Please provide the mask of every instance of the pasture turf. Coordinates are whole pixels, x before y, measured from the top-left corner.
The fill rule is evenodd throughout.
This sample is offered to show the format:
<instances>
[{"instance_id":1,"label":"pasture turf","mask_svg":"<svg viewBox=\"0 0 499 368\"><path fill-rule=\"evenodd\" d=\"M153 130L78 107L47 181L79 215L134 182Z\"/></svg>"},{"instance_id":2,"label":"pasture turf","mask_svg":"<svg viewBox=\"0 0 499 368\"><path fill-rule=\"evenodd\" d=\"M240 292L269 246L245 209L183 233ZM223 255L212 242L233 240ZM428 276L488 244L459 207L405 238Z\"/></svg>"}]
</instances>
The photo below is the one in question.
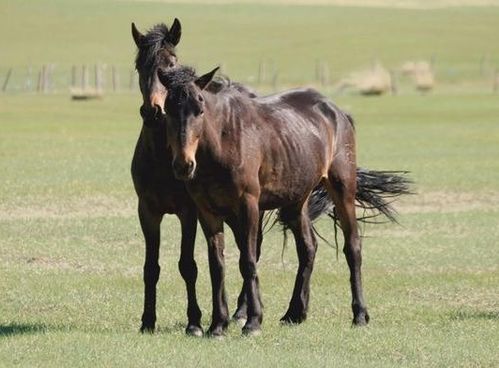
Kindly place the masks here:
<instances>
[{"instance_id":1,"label":"pasture turf","mask_svg":"<svg viewBox=\"0 0 499 368\"><path fill-rule=\"evenodd\" d=\"M137 116L138 95L111 95L100 101L77 103L62 95L39 96L29 95L0 96L0 169L3 184L0 193L0 366L244 366L401 366L428 367L469 366L492 367L499 366L499 253L497 248L499 212L499 136L497 96L412 96L375 98L343 97L336 102L353 113L357 121L359 165L373 169L402 169L412 171L418 194L405 199L398 205L401 225L371 225L364 228L364 287L372 320L368 328L352 328L347 264L340 250L338 260L335 249L321 242L314 271L309 318L303 325L289 327L278 324L291 295L296 267L295 249L290 241L281 259L282 235L276 228L266 235L259 267L265 311L262 337L242 338L239 327L231 325L224 341L185 337L185 289L176 264L179 253L179 225L172 216L163 223L161 258L162 273L158 287L158 332L151 336L138 334L142 304L142 282L143 242L135 212L135 198L128 168L140 126ZM205 329L209 323L211 302L205 242L198 233L196 256L199 264L198 291ZM232 312L241 282L237 264L238 252L229 233L227 241L227 288ZM330 221L320 220L318 230L330 240L334 239Z\"/></svg>"}]
</instances>

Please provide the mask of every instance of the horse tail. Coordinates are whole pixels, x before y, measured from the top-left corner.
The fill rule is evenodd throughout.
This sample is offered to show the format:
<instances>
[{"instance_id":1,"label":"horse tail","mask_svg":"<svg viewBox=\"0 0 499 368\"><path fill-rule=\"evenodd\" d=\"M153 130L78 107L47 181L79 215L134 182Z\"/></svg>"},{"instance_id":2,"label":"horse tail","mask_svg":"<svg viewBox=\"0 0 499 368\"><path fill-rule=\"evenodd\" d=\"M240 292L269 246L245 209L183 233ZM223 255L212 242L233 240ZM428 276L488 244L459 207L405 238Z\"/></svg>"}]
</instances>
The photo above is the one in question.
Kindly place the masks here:
<instances>
[{"instance_id":1,"label":"horse tail","mask_svg":"<svg viewBox=\"0 0 499 368\"><path fill-rule=\"evenodd\" d=\"M384 216L388 221L397 223L397 212L393 206L393 202L399 197L403 195L412 193L411 189L412 181L408 177L408 171L378 171L358 168L356 173L357 179L356 206L363 211L360 217L358 217L358 221L366 223L381 223L385 221L376 220L380 216ZM327 215L333 219L337 225L338 217L335 211L334 205L324 185L320 184L313 191L308 202L308 211L310 219L313 222L323 215ZM286 220L279 210L276 220L287 230Z\"/></svg>"},{"instance_id":2,"label":"horse tail","mask_svg":"<svg viewBox=\"0 0 499 368\"><path fill-rule=\"evenodd\" d=\"M413 183L408 177L408 171L377 171L360 168L357 168L357 182L356 203L358 207L364 210L364 214L371 211L371 215L363 216L357 219L363 222L376 222L369 219L382 215L392 222L397 223L397 212L392 204L400 195L412 194L411 187Z\"/></svg>"}]
</instances>

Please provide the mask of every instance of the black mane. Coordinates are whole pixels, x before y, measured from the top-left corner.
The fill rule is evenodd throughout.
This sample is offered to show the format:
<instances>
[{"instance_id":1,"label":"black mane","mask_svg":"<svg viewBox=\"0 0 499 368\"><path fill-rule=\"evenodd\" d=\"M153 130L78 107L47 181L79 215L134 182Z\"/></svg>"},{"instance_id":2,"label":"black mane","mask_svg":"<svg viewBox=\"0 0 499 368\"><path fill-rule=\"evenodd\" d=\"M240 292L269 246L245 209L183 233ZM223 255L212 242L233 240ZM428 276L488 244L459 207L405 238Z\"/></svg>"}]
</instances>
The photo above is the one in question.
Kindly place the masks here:
<instances>
[{"instance_id":1,"label":"black mane","mask_svg":"<svg viewBox=\"0 0 499 368\"><path fill-rule=\"evenodd\" d=\"M161 72L162 78L163 81L169 90L174 93L183 87L197 79L198 77L194 68L187 66L178 66L169 70ZM235 90L242 94L253 98L258 96L254 90L238 82L234 82L228 77L224 75L219 75L214 78L206 88L207 91L213 94L217 94L227 90Z\"/></svg>"},{"instance_id":2,"label":"black mane","mask_svg":"<svg viewBox=\"0 0 499 368\"><path fill-rule=\"evenodd\" d=\"M162 81L168 89L170 91L172 91L185 86L198 78L196 72L194 68L187 66L183 66L181 65L161 72Z\"/></svg>"},{"instance_id":3,"label":"black mane","mask_svg":"<svg viewBox=\"0 0 499 368\"><path fill-rule=\"evenodd\" d=\"M136 69L138 70L142 68L150 68L155 62L156 56L161 49L167 49L171 54L175 55L175 47L171 42L168 28L163 22L152 27L144 36L141 41L141 46L138 50L135 61Z\"/></svg>"}]
</instances>

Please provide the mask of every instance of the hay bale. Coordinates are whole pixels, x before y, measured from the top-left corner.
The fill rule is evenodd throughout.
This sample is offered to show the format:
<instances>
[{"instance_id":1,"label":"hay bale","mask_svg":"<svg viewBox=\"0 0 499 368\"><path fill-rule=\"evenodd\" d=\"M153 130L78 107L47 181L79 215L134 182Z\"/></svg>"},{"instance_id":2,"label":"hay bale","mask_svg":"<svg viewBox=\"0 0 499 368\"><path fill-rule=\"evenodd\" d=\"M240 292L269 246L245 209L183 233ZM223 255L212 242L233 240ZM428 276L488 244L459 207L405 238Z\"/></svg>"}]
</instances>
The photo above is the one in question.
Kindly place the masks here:
<instances>
[{"instance_id":1,"label":"hay bale","mask_svg":"<svg viewBox=\"0 0 499 368\"><path fill-rule=\"evenodd\" d=\"M363 95L380 95L389 92L392 87L392 80L390 72L381 65L381 63L377 62L369 69L353 73L347 78L339 82L337 86L341 89L347 87L351 87L359 91Z\"/></svg>"},{"instance_id":2,"label":"hay bale","mask_svg":"<svg viewBox=\"0 0 499 368\"><path fill-rule=\"evenodd\" d=\"M435 82L435 76L430 63L426 61L407 61L400 67L402 74L403 74L412 78L413 81L417 90L425 92L430 90L434 88Z\"/></svg>"},{"instance_id":3,"label":"hay bale","mask_svg":"<svg viewBox=\"0 0 499 368\"><path fill-rule=\"evenodd\" d=\"M96 99L100 99L104 96L102 90L93 88L84 88L86 89L78 88L70 88L71 99L74 100L83 100Z\"/></svg>"}]
</instances>

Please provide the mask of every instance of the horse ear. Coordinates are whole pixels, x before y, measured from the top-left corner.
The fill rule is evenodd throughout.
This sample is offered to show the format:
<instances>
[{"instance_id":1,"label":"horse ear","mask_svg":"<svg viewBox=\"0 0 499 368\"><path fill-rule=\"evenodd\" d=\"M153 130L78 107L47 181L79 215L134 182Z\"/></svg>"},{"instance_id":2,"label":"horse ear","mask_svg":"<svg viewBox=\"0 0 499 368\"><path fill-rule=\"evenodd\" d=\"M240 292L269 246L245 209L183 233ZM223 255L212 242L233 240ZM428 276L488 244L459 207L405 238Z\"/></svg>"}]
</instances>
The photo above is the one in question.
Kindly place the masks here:
<instances>
[{"instance_id":1,"label":"horse ear","mask_svg":"<svg viewBox=\"0 0 499 368\"><path fill-rule=\"evenodd\" d=\"M138 30L133 22L132 21L131 26L132 35L136 45L140 48L142 44L142 41L144 37L142 33L139 31Z\"/></svg>"},{"instance_id":2,"label":"horse ear","mask_svg":"<svg viewBox=\"0 0 499 368\"><path fill-rule=\"evenodd\" d=\"M169 31L169 41L175 46L179 43L181 35L181 26L180 22L176 17Z\"/></svg>"},{"instance_id":3,"label":"horse ear","mask_svg":"<svg viewBox=\"0 0 499 368\"><path fill-rule=\"evenodd\" d=\"M219 67L217 67L211 71L210 72L203 75L195 80L195 84L202 90L206 88L207 86L212 80Z\"/></svg>"}]
</instances>

